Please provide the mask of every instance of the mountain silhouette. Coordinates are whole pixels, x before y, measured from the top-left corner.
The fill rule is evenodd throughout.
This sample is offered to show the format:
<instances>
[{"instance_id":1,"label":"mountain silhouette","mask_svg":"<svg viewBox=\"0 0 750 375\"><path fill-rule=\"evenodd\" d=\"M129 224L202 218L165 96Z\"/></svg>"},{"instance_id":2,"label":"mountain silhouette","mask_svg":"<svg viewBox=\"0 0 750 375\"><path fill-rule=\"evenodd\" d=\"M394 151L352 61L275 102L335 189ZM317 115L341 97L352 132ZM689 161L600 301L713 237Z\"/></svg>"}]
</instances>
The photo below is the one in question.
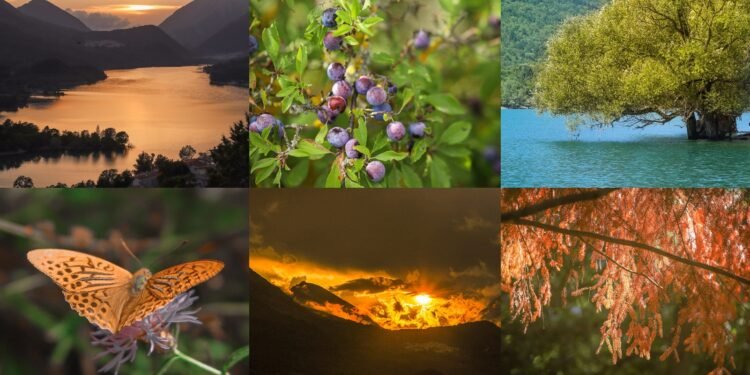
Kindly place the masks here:
<instances>
[{"instance_id":1,"label":"mountain silhouette","mask_svg":"<svg viewBox=\"0 0 750 375\"><path fill-rule=\"evenodd\" d=\"M239 16L244 16L245 27L240 34L233 35L228 39L243 37L243 50L246 50L247 28L249 24L249 5L246 0L194 0L176 11L159 25L168 34L188 50L196 49L213 36L220 32L227 26L236 22Z\"/></svg>"},{"instance_id":2,"label":"mountain silhouette","mask_svg":"<svg viewBox=\"0 0 750 375\"><path fill-rule=\"evenodd\" d=\"M316 304L322 306L327 304L334 305L352 318L350 320L355 319L360 323L370 325L377 325L368 315L361 312L353 305L324 288L315 284L303 281L290 288L294 300L303 305L309 303Z\"/></svg>"},{"instance_id":3,"label":"mountain silhouette","mask_svg":"<svg viewBox=\"0 0 750 375\"><path fill-rule=\"evenodd\" d=\"M248 32L249 22L247 14L243 14L217 32L193 50L194 54L204 58L216 60L223 60L234 57L243 56L247 56L248 52Z\"/></svg>"},{"instance_id":4,"label":"mountain silhouette","mask_svg":"<svg viewBox=\"0 0 750 375\"><path fill-rule=\"evenodd\" d=\"M26 15L48 23L80 31L90 31L90 29L80 20L47 0L31 0L31 1L19 7L18 10L22 13Z\"/></svg>"},{"instance_id":5,"label":"mountain silhouette","mask_svg":"<svg viewBox=\"0 0 750 375\"><path fill-rule=\"evenodd\" d=\"M320 314L297 303L289 296L250 269L250 345L253 351L250 361L251 374L365 374L424 375L481 374L499 373L500 369L500 329L490 322L475 322L455 326L424 329L391 331L376 326L360 324L325 314Z\"/></svg>"},{"instance_id":6,"label":"mountain silhouette","mask_svg":"<svg viewBox=\"0 0 750 375\"><path fill-rule=\"evenodd\" d=\"M50 23L27 15L12 6L4 0L0 0L0 66L11 66L26 65L49 59L56 59L71 65L89 65L104 69L120 69L150 66L174 66L194 64L189 52L156 26L145 26L122 30L104 31L80 31Z\"/></svg>"}]
</instances>

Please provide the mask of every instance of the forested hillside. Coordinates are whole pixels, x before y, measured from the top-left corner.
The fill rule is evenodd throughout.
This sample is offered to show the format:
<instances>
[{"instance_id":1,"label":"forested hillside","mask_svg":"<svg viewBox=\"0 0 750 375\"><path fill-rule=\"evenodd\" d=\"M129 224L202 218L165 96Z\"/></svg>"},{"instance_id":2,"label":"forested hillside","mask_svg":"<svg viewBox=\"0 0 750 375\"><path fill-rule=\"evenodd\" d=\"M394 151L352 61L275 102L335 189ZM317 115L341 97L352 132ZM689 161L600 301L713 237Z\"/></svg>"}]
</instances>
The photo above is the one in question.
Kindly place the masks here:
<instances>
[{"instance_id":1,"label":"forested hillside","mask_svg":"<svg viewBox=\"0 0 750 375\"><path fill-rule=\"evenodd\" d=\"M528 106L531 95L533 72L533 64L544 54L546 42L564 20L571 16L587 13L600 7L607 0L504 0L502 17L503 21L502 40L502 88L503 106L515 107L520 106Z\"/></svg>"}]
</instances>

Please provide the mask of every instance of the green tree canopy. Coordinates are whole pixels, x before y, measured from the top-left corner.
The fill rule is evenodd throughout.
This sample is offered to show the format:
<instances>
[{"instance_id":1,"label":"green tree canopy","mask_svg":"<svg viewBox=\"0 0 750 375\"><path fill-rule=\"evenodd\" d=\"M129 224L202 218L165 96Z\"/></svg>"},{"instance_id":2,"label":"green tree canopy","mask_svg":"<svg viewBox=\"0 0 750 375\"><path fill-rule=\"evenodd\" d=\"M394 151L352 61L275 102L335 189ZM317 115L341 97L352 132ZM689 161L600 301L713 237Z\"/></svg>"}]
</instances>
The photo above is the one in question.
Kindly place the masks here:
<instances>
[{"instance_id":1,"label":"green tree canopy","mask_svg":"<svg viewBox=\"0 0 750 375\"><path fill-rule=\"evenodd\" d=\"M750 1L710 0L701 1L679 0L614 0L600 11L567 21L549 43L548 54L537 77L535 100L539 109L570 116L597 125L608 125L624 120L638 126L665 123L677 118L684 119L689 138L721 139L736 131L736 118L750 107L750 93L748 86L750 75Z\"/></svg>"}]
</instances>

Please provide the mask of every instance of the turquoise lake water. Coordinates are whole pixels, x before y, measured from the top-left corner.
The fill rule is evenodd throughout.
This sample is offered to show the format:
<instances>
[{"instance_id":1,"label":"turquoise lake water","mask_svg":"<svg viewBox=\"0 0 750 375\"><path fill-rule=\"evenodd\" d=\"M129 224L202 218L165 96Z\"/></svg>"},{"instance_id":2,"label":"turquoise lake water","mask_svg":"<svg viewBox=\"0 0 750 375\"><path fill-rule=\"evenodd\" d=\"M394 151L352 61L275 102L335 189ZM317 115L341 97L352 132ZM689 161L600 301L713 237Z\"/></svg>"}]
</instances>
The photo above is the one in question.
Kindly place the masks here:
<instances>
[{"instance_id":1,"label":"turquoise lake water","mask_svg":"<svg viewBox=\"0 0 750 375\"><path fill-rule=\"evenodd\" d=\"M674 121L665 125L655 125L640 129L618 125L612 128L596 129L583 128L575 134L567 129L565 118L538 113L531 109L503 109L501 113L502 121L502 154L501 187L512 187L750 187L750 141L689 141L681 121ZM744 114L738 123L739 131L750 131L750 114Z\"/></svg>"}]
</instances>

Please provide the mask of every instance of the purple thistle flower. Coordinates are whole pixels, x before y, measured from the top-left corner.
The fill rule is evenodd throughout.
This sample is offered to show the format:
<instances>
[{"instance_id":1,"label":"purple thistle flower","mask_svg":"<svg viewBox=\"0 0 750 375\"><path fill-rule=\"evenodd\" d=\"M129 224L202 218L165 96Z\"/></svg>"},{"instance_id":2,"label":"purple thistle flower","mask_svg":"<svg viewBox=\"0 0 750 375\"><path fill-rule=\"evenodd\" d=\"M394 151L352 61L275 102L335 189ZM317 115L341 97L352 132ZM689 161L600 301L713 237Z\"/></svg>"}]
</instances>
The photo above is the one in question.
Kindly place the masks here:
<instances>
[{"instance_id":1,"label":"purple thistle flower","mask_svg":"<svg viewBox=\"0 0 750 375\"><path fill-rule=\"evenodd\" d=\"M199 310L185 311L199 298L193 295L195 291L191 290L177 296L165 306L155 311L144 318L120 330L117 334L113 334L108 330L99 329L91 334L93 346L100 346L105 350L96 356L95 360L108 355L114 355L98 372L102 373L113 371L117 374L121 365L134 360L136 356L138 339L149 344L148 356L157 348L164 350L169 350L175 346L175 341L169 330L170 326L177 323L187 323L202 324L194 314Z\"/></svg>"}]
</instances>

